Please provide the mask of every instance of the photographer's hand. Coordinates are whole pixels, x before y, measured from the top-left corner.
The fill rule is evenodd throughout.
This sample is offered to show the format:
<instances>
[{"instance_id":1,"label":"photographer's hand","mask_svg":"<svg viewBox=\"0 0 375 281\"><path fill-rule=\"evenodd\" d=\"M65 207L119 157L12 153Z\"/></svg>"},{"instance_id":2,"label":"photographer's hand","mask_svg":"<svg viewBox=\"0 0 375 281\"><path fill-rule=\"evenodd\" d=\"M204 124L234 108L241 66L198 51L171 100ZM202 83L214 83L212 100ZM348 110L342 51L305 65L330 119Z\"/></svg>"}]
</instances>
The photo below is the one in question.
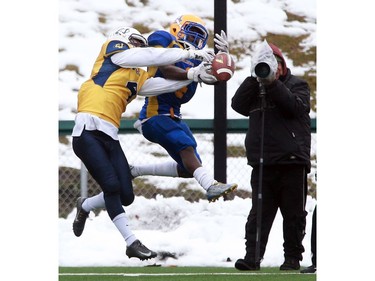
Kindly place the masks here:
<instances>
[{"instance_id":1,"label":"photographer's hand","mask_svg":"<svg viewBox=\"0 0 375 281\"><path fill-rule=\"evenodd\" d=\"M257 81L262 84L264 85L268 85L275 81L276 79L276 74L275 72L271 70L271 73L265 78L263 78L257 77Z\"/></svg>"}]
</instances>

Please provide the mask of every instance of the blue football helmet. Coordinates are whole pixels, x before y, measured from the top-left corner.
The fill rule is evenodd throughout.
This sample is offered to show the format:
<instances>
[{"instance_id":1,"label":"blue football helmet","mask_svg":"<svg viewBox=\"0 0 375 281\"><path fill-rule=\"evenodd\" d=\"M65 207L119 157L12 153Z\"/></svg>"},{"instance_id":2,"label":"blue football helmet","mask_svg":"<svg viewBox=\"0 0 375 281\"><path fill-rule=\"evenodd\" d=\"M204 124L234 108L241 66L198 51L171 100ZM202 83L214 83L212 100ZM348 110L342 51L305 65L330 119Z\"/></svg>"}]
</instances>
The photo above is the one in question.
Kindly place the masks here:
<instances>
[{"instance_id":1,"label":"blue football helmet","mask_svg":"<svg viewBox=\"0 0 375 281\"><path fill-rule=\"evenodd\" d=\"M175 20L170 26L170 33L176 37L177 41L183 45L185 49L203 49L207 42L208 36L208 32L205 26L205 22L200 18L196 16L192 15L182 15Z\"/></svg>"}]
</instances>

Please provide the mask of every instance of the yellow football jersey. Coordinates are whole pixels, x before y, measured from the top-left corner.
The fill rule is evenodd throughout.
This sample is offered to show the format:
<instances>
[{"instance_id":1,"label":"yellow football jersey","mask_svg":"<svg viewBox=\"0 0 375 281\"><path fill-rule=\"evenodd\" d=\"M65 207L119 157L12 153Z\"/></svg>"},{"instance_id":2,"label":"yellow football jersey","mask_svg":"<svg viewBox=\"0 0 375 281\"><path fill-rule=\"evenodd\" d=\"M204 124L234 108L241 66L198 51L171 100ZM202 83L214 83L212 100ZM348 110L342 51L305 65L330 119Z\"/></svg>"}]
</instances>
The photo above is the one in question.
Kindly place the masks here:
<instances>
[{"instance_id":1,"label":"yellow football jersey","mask_svg":"<svg viewBox=\"0 0 375 281\"><path fill-rule=\"evenodd\" d=\"M89 79L83 83L78 93L78 112L84 112L92 114L101 118L119 127L122 113L126 111L126 106L136 97L139 90L148 78L147 72L139 68L123 68L113 63L110 58L113 54L124 51L133 47L117 40L110 40L104 43L94 65Z\"/></svg>"}]
</instances>

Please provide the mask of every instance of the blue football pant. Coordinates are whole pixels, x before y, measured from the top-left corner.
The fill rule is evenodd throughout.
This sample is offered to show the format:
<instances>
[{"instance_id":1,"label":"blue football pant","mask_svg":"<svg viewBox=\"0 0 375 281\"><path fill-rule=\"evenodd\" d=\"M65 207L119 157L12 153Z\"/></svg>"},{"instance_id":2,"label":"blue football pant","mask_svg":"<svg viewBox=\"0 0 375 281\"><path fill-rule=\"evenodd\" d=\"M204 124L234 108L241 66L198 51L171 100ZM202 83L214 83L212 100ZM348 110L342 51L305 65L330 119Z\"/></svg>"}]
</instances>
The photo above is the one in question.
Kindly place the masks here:
<instances>
[{"instance_id":1,"label":"blue football pant","mask_svg":"<svg viewBox=\"0 0 375 281\"><path fill-rule=\"evenodd\" d=\"M142 124L142 132L145 138L153 143L157 143L163 147L167 152L178 164L180 169L181 169L188 173L184 166L183 162L180 156L180 152L188 147L192 147L197 158L201 162L202 162L200 157L197 151L197 144L195 139L190 129L185 122L181 120L176 118L172 118L168 116L158 115L154 116Z\"/></svg>"}]
</instances>

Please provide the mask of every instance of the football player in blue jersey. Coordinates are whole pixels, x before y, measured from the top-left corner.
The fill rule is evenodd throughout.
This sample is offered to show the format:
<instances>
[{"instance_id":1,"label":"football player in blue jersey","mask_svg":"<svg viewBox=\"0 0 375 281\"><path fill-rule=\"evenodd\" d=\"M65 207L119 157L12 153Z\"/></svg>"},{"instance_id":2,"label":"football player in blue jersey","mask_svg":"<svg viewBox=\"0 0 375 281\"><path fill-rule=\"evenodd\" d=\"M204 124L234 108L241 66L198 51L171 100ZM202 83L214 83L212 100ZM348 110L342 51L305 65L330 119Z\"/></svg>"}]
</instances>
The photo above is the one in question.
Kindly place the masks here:
<instances>
[{"instance_id":1,"label":"football player in blue jersey","mask_svg":"<svg viewBox=\"0 0 375 281\"><path fill-rule=\"evenodd\" d=\"M200 50L167 49L148 47L147 41L136 29L128 27L122 27L115 30L103 45L95 62L89 79L83 83L78 93L78 109L72 134L73 140L72 144L74 152L82 161L92 176L101 187L102 192L90 198L77 198L77 212L73 225L73 231L76 236L80 236L83 232L86 220L91 210L97 208L106 208L109 216L123 237L127 245L126 254L129 258L134 257L144 260L155 257L156 253L150 250L139 241L128 226L128 222L123 206L128 206L133 202L134 198L132 179L128 163L118 138L118 130L122 113L125 112L127 104L131 102L137 95L148 96L158 95L171 90L176 91L190 84L199 77L212 79L212 75L207 72L203 64L198 65L198 61L212 61L213 54L207 51ZM140 68L156 65L167 65L187 59L195 59L197 67L192 68L184 80L169 80L159 77L151 78L146 71Z\"/></svg>"},{"instance_id":2,"label":"football player in blue jersey","mask_svg":"<svg viewBox=\"0 0 375 281\"><path fill-rule=\"evenodd\" d=\"M198 80L190 76L195 73L190 70L198 66L201 62L194 59L187 59L168 66L156 66L148 68L149 75L155 77L162 77L170 79L186 79L186 77L195 81L177 90L171 90L167 93L156 96L146 97L139 118L134 125L143 135L149 141L160 144L174 160L165 163L142 165L130 165L132 177L150 175L190 178L194 177L206 192L207 199L212 202L232 191L238 186L234 183L229 184L218 182L214 178L203 165L197 149L197 143L190 129L182 118L180 109L182 105L190 101L195 94L198 82L203 82L207 84L213 84L217 82L216 78L203 79L197 74ZM160 30L153 33L148 37L149 45L166 49L191 50L202 50L206 45L208 37L208 32L202 19L194 15L181 15L170 26L170 32ZM229 47L224 30L220 35L216 34L214 40L219 51L229 52ZM209 73L210 66L206 66Z\"/></svg>"}]
</instances>

